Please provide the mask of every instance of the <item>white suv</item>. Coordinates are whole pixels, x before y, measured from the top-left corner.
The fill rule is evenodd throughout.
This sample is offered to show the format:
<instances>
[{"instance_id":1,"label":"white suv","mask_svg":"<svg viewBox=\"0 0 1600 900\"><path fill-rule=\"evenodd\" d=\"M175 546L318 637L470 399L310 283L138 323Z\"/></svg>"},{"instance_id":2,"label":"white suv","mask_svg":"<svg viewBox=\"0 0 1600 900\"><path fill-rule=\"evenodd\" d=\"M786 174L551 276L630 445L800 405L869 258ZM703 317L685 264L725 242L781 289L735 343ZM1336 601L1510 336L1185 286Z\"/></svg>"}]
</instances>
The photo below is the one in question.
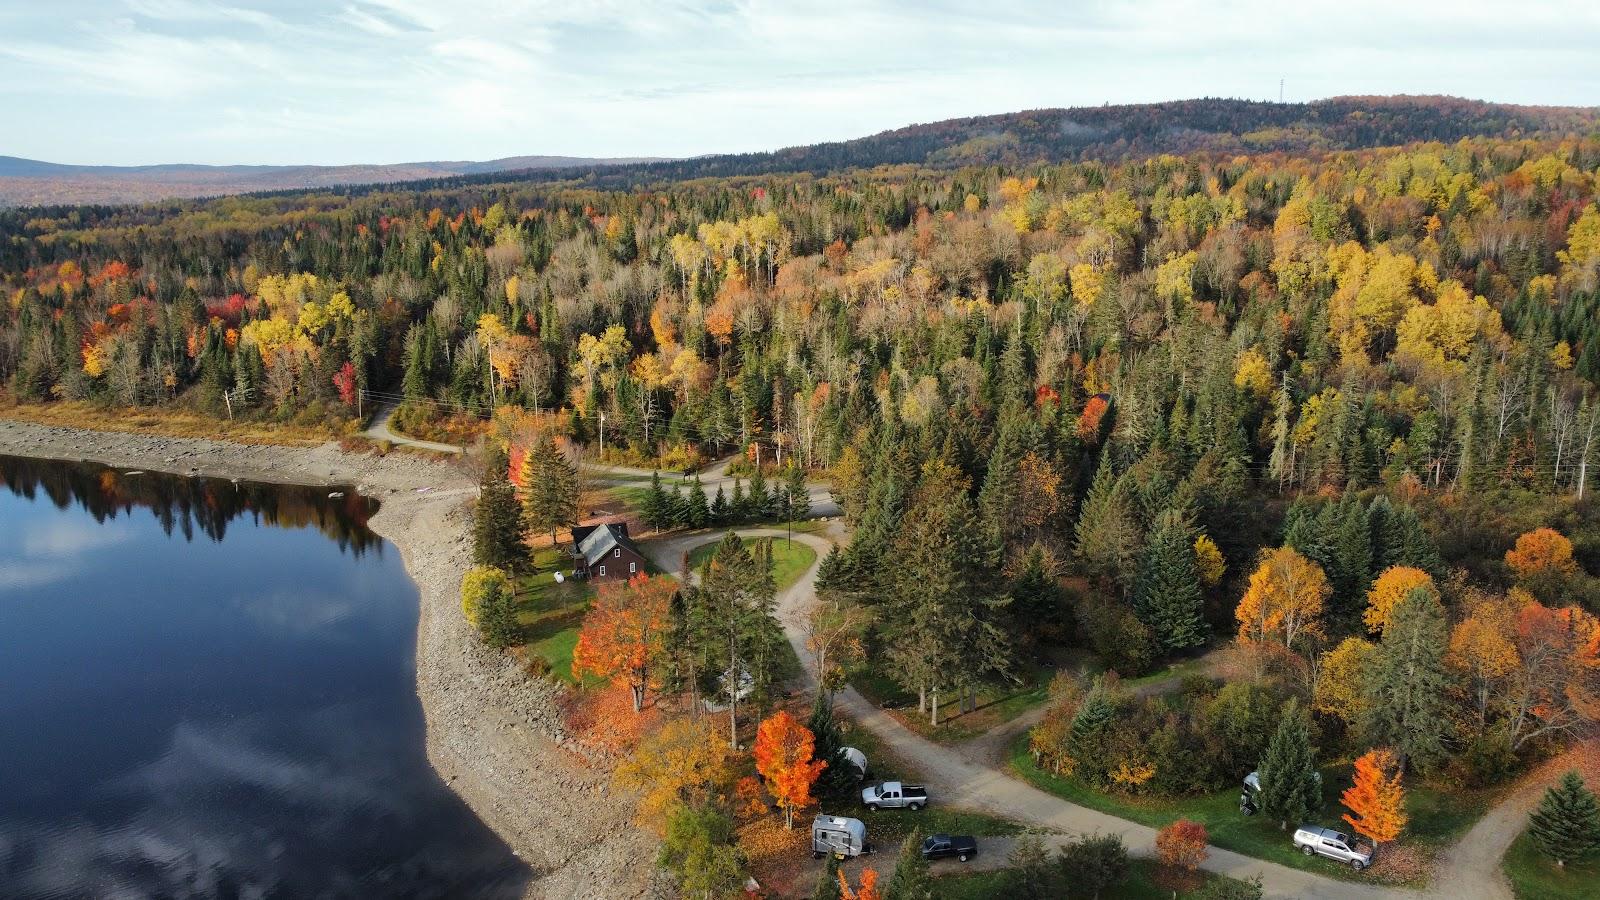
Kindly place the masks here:
<instances>
[{"instance_id":1,"label":"white suv","mask_svg":"<svg viewBox=\"0 0 1600 900\"><path fill-rule=\"evenodd\" d=\"M1307 856L1319 855L1348 864L1357 872L1371 864L1371 848L1358 849L1348 836L1335 830L1308 825L1299 826L1293 836L1293 844Z\"/></svg>"}]
</instances>

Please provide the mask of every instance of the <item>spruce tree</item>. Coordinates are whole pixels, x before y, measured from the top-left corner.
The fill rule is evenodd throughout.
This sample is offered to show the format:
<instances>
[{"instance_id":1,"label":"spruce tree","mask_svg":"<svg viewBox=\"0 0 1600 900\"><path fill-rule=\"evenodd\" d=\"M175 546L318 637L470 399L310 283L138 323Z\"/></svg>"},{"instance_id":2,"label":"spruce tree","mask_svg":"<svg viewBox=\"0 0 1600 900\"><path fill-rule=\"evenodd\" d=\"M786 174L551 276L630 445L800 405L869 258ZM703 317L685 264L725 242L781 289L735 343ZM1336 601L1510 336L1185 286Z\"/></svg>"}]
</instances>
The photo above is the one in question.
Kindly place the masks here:
<instances>
[{"instance_id":1,"label":"spruce tree","mask_svg":"<svg viewBox=\"0 0 1600 900\"><path fill-rule=\"evenodd\" d=\"M646 525L653 530L664 530L670 523L671 517L669 508L671 501L662 486L658 471L652 471L650 489L645 498L641 512Z\"/></svg>"},{"instance_id":2,"label":"spruce tree","mask_svg":"<svg viewBox=\"0 0 1600 900\"><path fill-rule=\"evenodd\" d=\"M831 853L826 858L824 868L819 877L811 896L813 900L840 900L841 896L839 876L840 869L838 857Z\"/></svg>"},{"instance_id":3,"label":"spruce tree","mask_svg":"<svg viewBox=\"0 0 1600 900\"><path fill-rule=\"evenodd\" d=\"M675 485L668 499L668 517L670 526L679 528L687 527L689 520L689 503L681 485Z\"/></svg>"},{"instance_id":4,"label":"spruce tree","mask_svg":"<svg viewBox=\"0 0 1600 900\"><path fill-rule=\"evenodd\" d=\"M706 527L710 522L710 510L705 491L701 482L698 477L693 480L686 496L684 508L685 512L684 516L687 527L695 529Z\"/></svg>"},{"instance_id":5,"label":"spruce tree","mask_svg":"<svg viewBox=\"0 0 1600 900\"><path fill-rule=\"evenodd\" d=\"M1166 510L1159 515L1154 528L1141 552L1134 580L1134 602L1136 611L1165 651L1170 653L1203 645L1208 637L1208 628L1203 617L1203 601L1193 548L1194 530L1182 513L1176 510Z\"/></svg>"},{"instance_id":6,"label":"spruce tree","mask_svg":"<svg viewBox=\"0 0 1600 900\"><path fill-rule=\"evenodd\" d=\"M791 461L786 477L782 506L785 517L789 524L790 539L792 543L793 524L797 521L809 518L812 508L809 490L803 469Z\"/></svg>"},{"instance_id":7,"label":"spruce tree","mask_svg":"<svg viewBox=\"0 0 1600 900\"><path fill-rule=\"evenodd\" d=\"M718 526L729 524L729 508L723 486L719 484L716 490L709 507L709 519L712 524Z\"/></svg>"},{"instance_id":8,"label":"spruce tree","mask_svg":"<svg viewBox=\"0 0 1600 900\"><path fill-rule=\"evenodd\" d=\"M930 900L933 894L933 886L928 861L920 854L924 836L920 827L913 827L901 846L892 877L883 893L884 900Z\"/></svg>"},{"instance_id":9,"label":"spruce tree","mask_svg":"<svg viewBox=\"0 0 1600 900\"><path fill-rule=\"evenodd\" d=\"M504 649L520 642L520 626L516 619L514 595L498 582L494 582L489 587L481 602L478 621L481 637L488 646L497 649Z\"/></svg>"},{"instance_id":10,"label":"spruce tree","mask_svg":"<svg viewBox=\"0 0 1600 900\"><path fill-rule=\"evenodd\" d=\"M536 533L549 533L552 547L556 545L556 534L559 529L575 525L578 517L578 486L576 470L549 437L535 443L524 458L521 471L524 511L528 527Z\"/></svg>"},{"instance_id":11,"label":"spruce tree","mask_svg":"<svg viewBox=\"0 0 1600 900\"><path fill-rule=\"evenodd\" d=\"M832 700L826 690L819 690L806 726L814 736L813 759L828 764L817 779L816 790L821 797L849 796L859 779L859 773L840 753L843 746L841 734L834 716Z\"/></svg>"},{"instance_id":12,"label":"spruce tree","mask_svg":"<svg viewBox=\"0 0 1600 900\"><path fill-rule=\"evenodd\" d=\"M736 477L728 507L728 517L730 524L741 522L749 517L749 506L741 480Z\"/></svg>"},{"instance_id":13,"label":"spruce tree","mask_svg":"<svg viewBox=\"0 0 1600 900\"><path fill-rule=\"evenodd\" d=\"M491 441L486 452L480 484L480 492L474 516L474 563L513 571L521 568L527 557L527 548L523 541L522 509L516 498L515 489L508 480L506 455L496 442Z\"/></svg>"},{"instance_id":14,"label":"spruce tree","mask_svg":"<svg viewBox=\"0 0 1600 900\"><path fill-rule=\"evenodd\" d=\"M754 469L750 480L747 497L748 511L748 518L757 521L763 521L772 518L772 495L767 486L766 479L761 467L757 465Z\"/></svg>"},{"instance_id":15,"label":"spruce tree","mask_svg":"<svg viewBox=\"0 0 1600 900\"><path fill-rule=\"evenodd\" d=\"M1263 813L1280 821L1280 828L1285 830L1289 822L1304 822L1322 806L1321 786L1310 741L1310 722L1296 699L1292 698L1283 705L1278 725L1258 769L1261 788L1260 797Z\"/></svg>"},{"instance_id":16,"label":"spruce tree","mask_svg":"<svg viewBox=\"0 0 1600 900\"><path fill-rule=\"evenodd\" d=\"M1600 805L1576 771L1569 771L1558 784L1546 791L1537 809L1529 817L1529 833L1539 850L1563 868L1567 862L1578 862L1600 855Z\"/></svg>"},{"instance_id":17,"label":"spruce tree","mask_svg":"<svg viewBox=\"0 0 1600 900\"><path fill-rule=\"evenodd\" d=\"M1404 765L1418 764L1425 767L1442 758L1444 736L1449 723L1447 696L1453 682L1445 667L1444 656L1449 644L1449 630L1438 602L1426 588L1416 588L1394 608L1362 687L1368 702L1362 724L1366 737L1375 744L1393 747Z\"/></svg>"}]
</instances>

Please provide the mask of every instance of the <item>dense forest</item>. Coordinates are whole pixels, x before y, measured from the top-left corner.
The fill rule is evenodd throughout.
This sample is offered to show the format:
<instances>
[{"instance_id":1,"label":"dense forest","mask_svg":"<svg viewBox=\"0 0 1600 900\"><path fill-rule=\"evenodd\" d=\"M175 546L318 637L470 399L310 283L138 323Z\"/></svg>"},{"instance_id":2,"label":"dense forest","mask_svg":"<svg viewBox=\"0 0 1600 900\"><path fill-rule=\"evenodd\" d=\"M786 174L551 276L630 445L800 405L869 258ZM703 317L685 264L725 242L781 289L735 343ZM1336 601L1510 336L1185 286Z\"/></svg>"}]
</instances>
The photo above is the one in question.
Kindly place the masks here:
<instances>
[{"instance_id":1,"label":"dense forest","mask_svg":"<svg viewBox=\"0 0 1600 900\"><path fill-rule=\"evenodd\" d=\"M604 447L613 461L660 466L737 451L827 477L853 534L820 567L823 610L870 609L859 661L898 686L937 725L941 702L966 711L988 685L1022 683L1069 646L1128 676L1236 637L1238 677L1162 700L1063 676L1030 745L1035 765L1104 791L1175 796L1227 789L1262 758L1310 772L1311 747L1362 755L1356 780L1401 766L1474 788L1504 779L1600 715L1600 538L1592 503L1600 440L1600 137L1508 134L1345 150L1344 145L1470 131L1483 109L1436 104L1437 119L1386 113L1408 101L1352 102L1291 152L1210 145L1148 156L1043 148L1056 162L938 166L931 154L872 169L650 181L611 191L588 181L497 180L141 206L41 209L0 214L0 374L14 404L186 405L214 414L345 428L365 402L400 399L403 428L495 429L515 458L566 471L549 437ZM689 594L660 684L680 691L741 665L735 617L717 612L717 582ZM1270 122L1271 103L1215 108L1216 128L1300 128L1307 115ZM771 577L731 535L716 571L757 582L770 607ZM745 663L779 645L777 623L763 606ZM509 604L481 608L498 645L517 642ZM1558 130L1578 123L1553 112L1530 121L1494 119L1497 130ZM521 540L513 488L500 486L511 549ZM668 524L656 484L651 525ZM1118 134L1154 134L1133 115Z\"/></svg>"}]
</instances>

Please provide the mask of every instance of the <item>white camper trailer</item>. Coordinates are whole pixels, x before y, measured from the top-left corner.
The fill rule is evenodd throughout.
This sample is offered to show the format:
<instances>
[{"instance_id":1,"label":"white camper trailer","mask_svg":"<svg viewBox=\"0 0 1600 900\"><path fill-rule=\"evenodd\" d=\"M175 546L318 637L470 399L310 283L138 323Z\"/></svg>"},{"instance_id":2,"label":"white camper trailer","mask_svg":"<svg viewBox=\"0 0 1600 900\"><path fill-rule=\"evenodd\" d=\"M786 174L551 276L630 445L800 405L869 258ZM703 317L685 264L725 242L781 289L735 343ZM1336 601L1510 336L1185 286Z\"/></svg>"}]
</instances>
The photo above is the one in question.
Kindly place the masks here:
<instances>
[{"instance_id":1,"label":"white camper trailer","mask_svg":"<svg viewBox=\"0 0 1600 900\"><path fill-rule=\"evenodd\" d=\"M812 851L815 859L831 854L842 860L871 852L871 847L866 840L866 826L860 819L822 814L814 818L812 830Z\"/></svg>"}]
</instances>

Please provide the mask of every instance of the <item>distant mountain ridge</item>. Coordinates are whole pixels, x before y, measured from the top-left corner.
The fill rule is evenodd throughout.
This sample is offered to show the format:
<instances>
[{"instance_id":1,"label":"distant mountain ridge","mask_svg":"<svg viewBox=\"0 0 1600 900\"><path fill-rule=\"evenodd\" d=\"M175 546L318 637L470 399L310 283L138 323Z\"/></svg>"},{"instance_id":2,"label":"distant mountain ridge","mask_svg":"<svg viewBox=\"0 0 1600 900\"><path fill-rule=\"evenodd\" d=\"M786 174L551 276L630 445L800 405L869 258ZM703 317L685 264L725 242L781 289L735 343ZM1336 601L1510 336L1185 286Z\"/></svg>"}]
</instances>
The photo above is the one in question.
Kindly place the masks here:
<instances>
[{"instance_id":1,"label":"distant mountain ridge","mask_svg":"<svg viewBox=\"0 0 1600 900\"><path fill-rule=\"evenodd\" d=\"M449 161L343 166L68 166L0 156L0 206L133 202L165 198L304 189L350 189L412 182L416 188L468 182L573 180L604 189L676 180L807 171L817 173L883 165L957 166L1136 158L1164 153L1252 154L1274 152L1315 153L1477 137L1513 138L1557 134L1600 135L1600 107L1524 106L1446 96L1340 96L1301 104L1210 98L1153 103L1035 110L911 125L852 140L799 146L767 152L707 155L683 159L519 156L481 162Z\"/></svg>"},{"instance_id":2,"label":"distant mountain ridge","mask_svg":"<svg viewBox=\"0 0 1600 900\"><path fill-rule=\"evenodd\" d=\"M0 155L0 206L134 202L179 197L184 198L266 191L320 188L353 184L387 183L508 171L528 171L553 168L567 170L585 167L621 165L660 161L659 157L598 158L527 155L484 161L431 161L391 164L321 165L226 165L170 164L131 166L103 166L63 164Z\"/></svg>"},{"instance_id":3,"label":"distant mountain ridge","mask_svg":"<svg viewBox=\"0 0 1600 900\"><path fill-rule=\"evenodd\" d=\"M938 167L1137 158L1159 154L1302 152L1350 150L1427 141L1453 142L1462 138L1600 133L1600 107L1520 106L1449 97L1396 95L1337 97L1300 104L1211 98L1144 104L1044 109L912 125L852 140L787 148L768 153L726 154L630 165L589 176L599 186L617 186L620 182L807 171L817 172L876 165L917 164Z\"/></svg>"}]
</instances>

